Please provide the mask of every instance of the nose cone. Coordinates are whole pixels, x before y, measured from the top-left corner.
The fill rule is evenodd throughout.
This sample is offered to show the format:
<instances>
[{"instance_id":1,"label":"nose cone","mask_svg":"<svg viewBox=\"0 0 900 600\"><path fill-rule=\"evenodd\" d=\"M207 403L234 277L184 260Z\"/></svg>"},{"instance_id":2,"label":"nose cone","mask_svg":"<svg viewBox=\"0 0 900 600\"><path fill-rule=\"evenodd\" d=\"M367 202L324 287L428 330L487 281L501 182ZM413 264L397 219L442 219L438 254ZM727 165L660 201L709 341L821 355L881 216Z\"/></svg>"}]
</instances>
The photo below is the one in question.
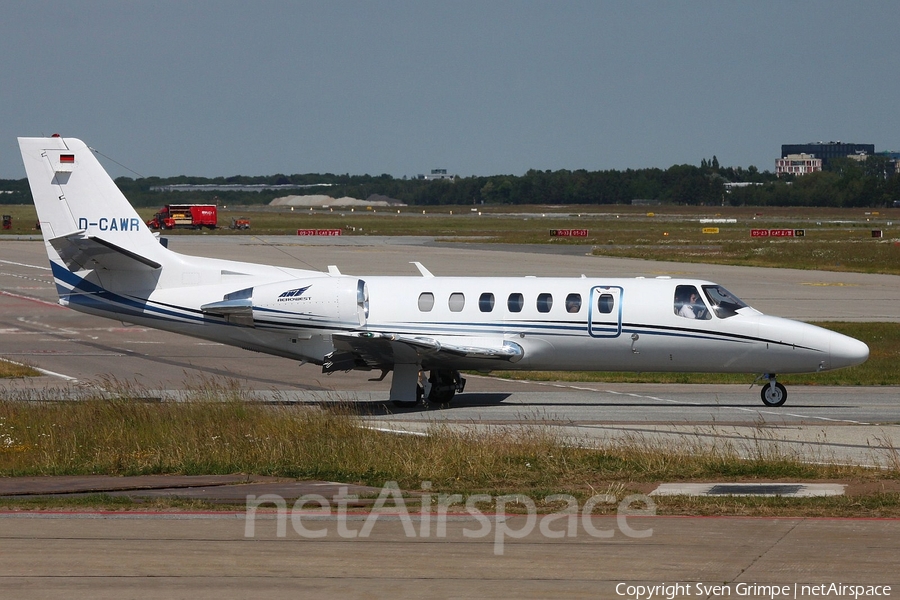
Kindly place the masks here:
<instances>
[{"instance_id":1,"label":"nose cone","mask_svg":"<svg viewBox=\"0 0 900 600\"><path fill-rule=\"evenodd\" d=\"M866 344L854 338L837 333L833 332L830 342L831 363L829 367L834 369L853 366L861 364L867 360L869 356L869 349Z\"/></svg>"},{"instance_id":2,"label":"nose cone","mask_svg":"<svg viewBox=\"0 0 900 600\"><path fill-rule=\"evenodd\" d=\"M758 320L760 338L767 341L764 367L763 372L780 373L794 373L824 371L858 365L866 361L869 355L869 348L865 343L853 338L812 324L761 315Z\"/></svg>"}]
</instances>

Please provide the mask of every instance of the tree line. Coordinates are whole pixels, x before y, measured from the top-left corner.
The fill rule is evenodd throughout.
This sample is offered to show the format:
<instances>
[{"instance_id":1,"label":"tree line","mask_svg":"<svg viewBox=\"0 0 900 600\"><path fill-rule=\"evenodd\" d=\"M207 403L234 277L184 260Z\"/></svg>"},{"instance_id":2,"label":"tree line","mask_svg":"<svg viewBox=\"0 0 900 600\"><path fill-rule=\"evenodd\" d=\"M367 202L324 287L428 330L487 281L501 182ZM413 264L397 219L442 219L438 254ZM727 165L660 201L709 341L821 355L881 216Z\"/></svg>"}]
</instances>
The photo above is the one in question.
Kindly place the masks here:
<instances>
[{"instance_id":1,"label":"tree line","mask_svg":"<svg viewBox=\"0 0 900 600\"><path fill-rule=\"evenodd\" d=\"M522 176L506 175L460 177L432 181L415 178L396 178L389 175L308 174L206 178L182 176L166 178L152 177L135 179L124 177L116 179L117 185L135 206L161 206L168 203L264 204L283 195L321 193L334 197L347 196L363 199L376 195L395 199L407 204L423 206L501 204L528 205L630 204L634 200L649 200L667 204L697 205L871 207L891 206L900 199L900 177L886 157L870 156L863 162L847 159L835 159L821 172L800 176L777 177L769 171L760 172L756 167L721 167L715 156L711 160L703 159L700 165L675 165L665 170L657 168L595 171L579 170L530 170ZM276 190L251 191L219 190L181 192L161 191L152 188L176 184L239 185L264 184L286 186ZM26 179L0 181L0 199L2 204L23 204L32 202ZM735 188L729 183L751 184ZM329 187L299 187L323 184Z\"/></svg>"}]
</instances>

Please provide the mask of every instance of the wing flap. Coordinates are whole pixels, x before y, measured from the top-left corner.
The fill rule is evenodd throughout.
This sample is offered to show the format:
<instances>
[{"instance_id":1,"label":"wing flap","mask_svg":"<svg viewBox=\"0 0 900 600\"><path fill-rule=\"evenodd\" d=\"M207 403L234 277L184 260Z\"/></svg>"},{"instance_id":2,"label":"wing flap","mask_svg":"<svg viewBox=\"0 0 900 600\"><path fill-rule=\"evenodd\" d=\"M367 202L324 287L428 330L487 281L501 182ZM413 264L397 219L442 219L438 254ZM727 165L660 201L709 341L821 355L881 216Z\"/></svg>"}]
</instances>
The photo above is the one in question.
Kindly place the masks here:
<instances>
[{"instance_id":1,"label":"wing flap","mask_svg":"<svg viewBox=\"0 0 900 600\"><path fill-rule=\"evenodd\" d=\"M424 358L437 361L463 359L518 362L524 355L524 349L515 342L498 338L440 337L417 336L372 332L354 332L333 335L334 351L324 358L323 373L358 368L379 369L392 368L396 362L422 362Z\"/></svg>"}]
</instances>

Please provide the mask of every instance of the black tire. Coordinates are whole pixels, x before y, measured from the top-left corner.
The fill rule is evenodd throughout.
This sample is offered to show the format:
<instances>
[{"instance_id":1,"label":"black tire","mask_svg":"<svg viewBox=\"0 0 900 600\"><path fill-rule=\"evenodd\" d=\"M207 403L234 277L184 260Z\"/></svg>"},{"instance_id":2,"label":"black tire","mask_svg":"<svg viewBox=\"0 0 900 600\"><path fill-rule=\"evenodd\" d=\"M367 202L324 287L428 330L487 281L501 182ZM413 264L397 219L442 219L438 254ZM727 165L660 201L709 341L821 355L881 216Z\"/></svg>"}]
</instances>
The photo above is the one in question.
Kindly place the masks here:
<instances>
[{"instance_id":1,"label":"black tire","mask_svg":"<svg viewBox=\"0 0 900 600\"><path fill-rule=\"evenodd\" d=\"M428 400L429 404L434 404L445 405L451 402L455 395L455 391L452 390L439 393L432 392L429 396Z\"/></svg>"},{"instance_id":2,"label":"black tire","mask_svg":"<svg viewBox=\"0 0 900 600\"><path fill-rule=\"evenodd\" d=\"M783 405L787 398L787 392L785 387L780 383L775 382L774 387L771 384L767 383L763 385L761 392L761 399L764 405L771 407L778 407Z\"/></svg>"},{"instance_id":3,"label":"black tire","mask_svg":"<svg viewBox=\"0 0 900 600\"><path fill-rule=\"evenodd\" d=\"M451 402L455 396L459 381L459 373L451 370L432 370L429 379L432 386L428 399L429 404L440 405L445 405Z\"/></svg>"}]
</instances>

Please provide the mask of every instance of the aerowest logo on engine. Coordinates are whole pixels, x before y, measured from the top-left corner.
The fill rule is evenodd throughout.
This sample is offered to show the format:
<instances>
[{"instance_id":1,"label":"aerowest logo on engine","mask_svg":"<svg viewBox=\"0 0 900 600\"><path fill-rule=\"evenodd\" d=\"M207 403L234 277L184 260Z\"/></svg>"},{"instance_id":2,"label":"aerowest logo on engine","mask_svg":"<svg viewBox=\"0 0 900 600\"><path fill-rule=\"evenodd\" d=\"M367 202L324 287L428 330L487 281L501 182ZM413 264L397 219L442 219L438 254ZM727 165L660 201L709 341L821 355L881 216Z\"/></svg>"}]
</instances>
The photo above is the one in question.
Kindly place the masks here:
<instances>
[{"instance_id":1,"label":"aerowest logo on engine","mask_svg":"<svg viewBox=\"0 0 900 600\"><path fill-rule=\"evenodd\" d=\"M304 300L309 300L309 296L302 296L312 285L307 286L286 291L279 295L277 302L284 302Z\"/></svg>"},{"instance_id":2,"label":"aerowest logo on engine","mask_svg":"<svg viewBox=\"0 0 900 600\"><path fill-rule=\"evenodd\" d=\"M139 218L117 217L102 217L93 222L88 219L82 217L78 219L78 228L86 231L89 227L96 228L102 231L138 231L141 226L141 222Z\"/></svg>"}]
</instances>

